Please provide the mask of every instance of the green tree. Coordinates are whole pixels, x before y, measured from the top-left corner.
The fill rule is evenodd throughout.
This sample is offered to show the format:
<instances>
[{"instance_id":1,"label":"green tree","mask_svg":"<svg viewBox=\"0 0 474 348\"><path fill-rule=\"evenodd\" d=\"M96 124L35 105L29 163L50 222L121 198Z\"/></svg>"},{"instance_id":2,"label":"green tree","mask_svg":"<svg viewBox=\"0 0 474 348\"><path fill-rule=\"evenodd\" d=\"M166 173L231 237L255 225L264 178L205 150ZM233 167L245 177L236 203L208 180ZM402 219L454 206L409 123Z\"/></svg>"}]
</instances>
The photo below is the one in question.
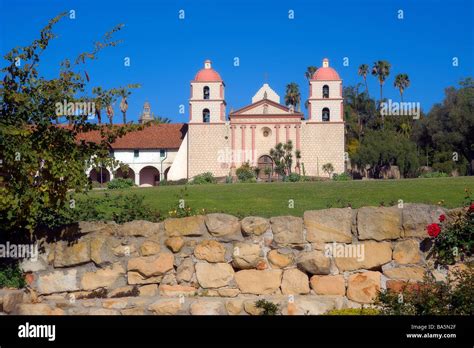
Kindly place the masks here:
<instances>
[{"instance_id":1,"label":"green tree","mask_svg":"<svg viewBox=\"0 0 474 348\"><path fill-rule=\"evenodd\" d=\"M308 66L306 71L305 73L305 77L307 80L309 84L312 78L312 77L317 70L318 68L315 66ZM307 110L309 106L309 102L307 99L305 102L305 107Z\"/></svg>"},{"instance_id":2,"label":"green tree","mask_svg":"<svg viewBox=\"0 0 474 348\"><path fill-rule=\"evenodd\" d=\"M300 105L301 97L298 84L297 84L293 82L291 83L290 83L286 86L285 103L288 106L292 105L295 109L296 111Z\"/></svg>"},{"instance_id":3,"label":"green tree","mask_svg":"<svg viewBox=\"0 0 474 348\"><path fill-rule=\"evenodd\" d=\"M270 150L270 155L275 165L275 172L279 175L284 177L291 174L291 170L293 161L293 145L291 140L284 144L279 142L274 148Z\"/></svg>"},{"instance_id":4,"label":"green tree","mask_svg":"<svg viewBox=\"0 0 474 348\"><path fill-rule=\"evenodd\" d=\"M378 61L374 63L372 68L372 72L371 72L373 76L377 77L380 87L380 94L379 109L381 106L381 104L383 100L383 86L387 77L388 77L390 73L391 65L388 61ZM384 125L384 115L382 115L382 125Z\"/></svg>"},{"instance_id":5,"label":"green tree","mask_svg":"<svg viewBox=\"0 0 474 348\"><path fill-rule=\"evenodd\" d=\"M467 78L459 82L459 88L451 87L445 89L445 97L442 103L435 104L425 117L423 117L414 124L412 134L412 138L416 141L421 153L427 156L427 165L430 165L448 174L455 169L462 175L473 173L474 151L473 139L474 129L474 80L471 78Z\"/></svg>"},{"instance_id":6,"label":"green tree","mask_svg":"<svg viewBox=\"0 0 474 348\"><path fill-rule=\"evenodd\" d=\"M399 167L401 175L405 177L413 177L416 173L419 166L419 162L417 153L416 144L412 141L390 128L380 130L373 130L367 131L356 152L352 157L351 160L361 168L369 167L369 171L371 172L373 177L378 178L383 168L389 166L395 165Z\"/></svg>"},{"instance_id":7,"label":"green tree","mask_svg":"<svg viewBox=\"0 0 474 348\"><path fill-rule=\"evenodd\" d=\"M322 166L322 168L323 172L327 173L330 178L331 176L331 175L334 171L334 165L333 167L332 163L327 163Z\"/></svg>"},{"instance_id":8,"label":"green tree","mask_svg":"<svg viewBox=\"0 0 474 348\"><path fill-rule=\"evenodd\" d=\"M1 83L0 96L1 109L0 128L1 169L3 185L0 185L0 223L4 238L22 238L30 236L43 227L62 223L66 220L68 209L74 206L71 202L69 192L83 192L91 187L84 169L100 165L115 167L118 162L109 156L110 145L117 138L138 127L122 127L92 124L88 120L88 112L58 113L58 103L102 103L105 97L113 92L97 87L95 96L88 96L86 91L88 76L84 79L79 71L86 61L97 59L99 52L106 48L116 46L119 42L112 39L113 35L121 29L121 24L106 34L103 40L96 43L91 51L82 53L72 62L66 58L61 64L59 76L49 79L39 74L40 58L54 37L53 26L64 17L66 12L52 19L41 31L39 37L28 46L14 48L4 56L8 64L1 70L5 77ZM99 142L88 141L87 133L93 131L101 135ZM55 125L66 114L70 127L60 127ZM106 105L101 104L99 110Z\"/></svg>"},{"instance_id":9,"label":"green tree","mask_svg":"<svg viewBox=\"0 0 474 348\"><path fill-rule=\"evenodd\" d=\"M367 82L367 78L368 70L369 68L367 64L361 64L358 69L358 75L362 77L364 81L365 86L367 95L369 95L368 85Z\"/></svg>"},{"instance_id":10,"label":"green tree","mask_svg":"<svg viewBox=\"0 0 474 348\"><path fill-rule=\"evenodd\" d=\"M410 86L410 82L409 78L407 74L399 74L395 76L394 87L398 88L400 93L401 100L403 103L403 94L406 88L407 88Z\"/></svg>"}]
</instances>

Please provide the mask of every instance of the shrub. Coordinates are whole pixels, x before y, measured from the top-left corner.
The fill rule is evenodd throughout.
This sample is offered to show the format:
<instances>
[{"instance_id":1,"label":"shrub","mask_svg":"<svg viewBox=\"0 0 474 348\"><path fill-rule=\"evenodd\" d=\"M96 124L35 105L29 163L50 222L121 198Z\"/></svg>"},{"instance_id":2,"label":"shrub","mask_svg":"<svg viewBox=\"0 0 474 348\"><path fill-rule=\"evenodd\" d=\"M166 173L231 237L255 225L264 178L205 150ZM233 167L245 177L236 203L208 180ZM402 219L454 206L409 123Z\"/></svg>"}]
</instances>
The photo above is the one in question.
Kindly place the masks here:
<instances>
[{"instance_id":1,"label":"shrub","mask_svg":"<svg viewBox=\"0 0 474 348\"><path fill-rule=\"evenodd\" d=\"M207 184L216 183L216 180L211 172L204 172L206 173L199 174L195 176L191 182L191 184L197 184L195 185L203 184Z\"/></svg>"},{"instance_id":2,"label":"shrub","mask_svg":"<svg viewBox=\"0 0 474 348\"><path fill-rule=\"evenodd\" d=\"M24 279L23 274L17 262L13 263L0 263L0 288L23 288L26 284Z\"/></svg>"},{"instance_id":3,"label":"shrub","mask_svg":"<svg viewBox=\"0 0 474 348\"><path fill-rule=\"evenodd\" d=\"M115 178L107 183L107 188L110 189L124 189L129 188L134 186L134 183L132 179L128 178Z\"/></svg>"},{"instance_id":4,"label":"shrub","mask_svg":"<svg viewBox=\"0 0 474 348\"><path fill-rule=\"evenodd\" d=\"M334 172L332 180L333 179L335 181L347 181L352 180L352 178L349 174L344 172L344 173L339 174L335 173Z\"/></svg>"},{"instance_id":5,"label":"shrub","mask_svg":"<svg viewBox=\"0 0 474 348\"><path fill-rule=\"evenodd\" d=\"M470 191L466 189L465 205L464 209L450 213L448 217L442 214L439 218L439 223L434 223L427 226L427 233L433 240L433 244L429 255L435 257L437 263L443 265L454 264L457 259L463 260L465 257L470 256L474 253L474 205L470 196Z\"/></svg>"},{"instance_id":6,"label":"shrub","mask_svg":"<svg viewBox=\"0 0 474 348\"><path fill-rule=\"evenodd\" d=\"M135 220L146 220L155 222L160 220L160 216L159 212L153 210L143 202L144 198L135 194L129 195L111 195L107 193L100 197L89 197L77 201L75 209L70 209L71 221L114 221L118 223L122 223Z\"/></svg>"},{"instance_id":7,"label":"shrub","mask_svg":"<svg viewBox=\"0 0 474 348\"><path fill-rule=\"evenodd\" d=\"M474 315L474 269L471 264L466 270L454 272L454 276L448 278L446 282L436 282L432 276L426 276L424 281L415 285L408 283L402 288L401 292L396 292L389 290L383 290L379 294L376 304L380 306L382 314L395 315Z\"/></svg>"},{"instance_id":8,"label":"shrub","mask_svg":"<svg viewBox=\"0 0 474 348\"><path fill-rule=\"evenodd\" d=\"M421 178L433 178L446 177L450 176L448 174L443 172L436 171L434 172L424 173L419 176Z\"/></svg>"},{"instance_id":9,"label":"shrub","mask_svg":"<svg viewBox=\"0 0 474 348\"><path fill-rule=\"evenodd\" d=\"M280 310L278 305L266 300L262 299L255 302L255 306L258 308L263 309L263 310L260 315L276 315L280 313Z\"/></svg>"},{"instance_id":10,"label":"shrub","mask_svg":"<svg viewBox=\"0 0 474 348\"><path fill-rule=\"evenodd\" d=\"M335 309L331 310L326 313L326 315L379 315L380 313L379 309L373 308L366 308L362 307L360 308L355 308Z\"/></svg>"},{"instance_id":11,"label":"shrub","mask_svg":"<svg viewBox=\"0 0 474 348\"><path fill-rule=\"evenodd\" d=\"M290 173L289 175L284 177L283 181L290 182L295 182L302 181L302 178L300 174L296 173Z\"/></svg>"},{"instance_id":12,"label":"shrub","mask_svg":"<svg viewBox=\"0 0 474 348\"><path fill-rule=\"evenodd\" d=\"M236 171L236 174L240 182L255 182L256 180L255 170L250 166L249 162L245 162L247 163L243 163Z\"/></svg>"}]
</instances>

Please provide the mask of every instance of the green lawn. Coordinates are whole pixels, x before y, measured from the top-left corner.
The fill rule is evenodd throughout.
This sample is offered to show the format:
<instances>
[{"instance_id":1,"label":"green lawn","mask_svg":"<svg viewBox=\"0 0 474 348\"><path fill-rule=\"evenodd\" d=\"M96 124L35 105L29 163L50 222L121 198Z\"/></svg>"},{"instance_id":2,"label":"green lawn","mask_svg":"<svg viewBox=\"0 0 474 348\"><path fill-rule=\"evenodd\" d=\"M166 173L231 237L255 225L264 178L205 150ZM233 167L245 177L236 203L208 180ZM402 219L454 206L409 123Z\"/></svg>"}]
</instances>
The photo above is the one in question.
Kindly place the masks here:
<instances>
[{"instance_id":1,"label":"green lawn","mask_svg":"<svg viewBox=\"0 0 474 348\"><path fill-rule=\"evenodd\" d=\"M436 204L443 200L443 206L450 208L461 206L465 195L465 188L474 189L474 177L459 177L455 178L438 178L391 180L354 181L338 182L331 181L321 182L275 183L198 185L187 185L185 200L187 205L194 209L205 209L209 211L224 212L238 216L258 215L267 217L282 215L302 216L304 211L332 207L344 207L349 203L355 208L368 205L379 206L382 202L386 205L395 204L400 198L406 203L421 203ZM95 191L88 193L93 196L102 195L106 192L111 194L126 193L133 193L144 196L145 203L167 215L168 211L175 207L185 186L165 186L148 188L135 188L122 191L109 190ZM289 200L294 200L294 208L289 208Z\"/></svg>"}]
</instances>

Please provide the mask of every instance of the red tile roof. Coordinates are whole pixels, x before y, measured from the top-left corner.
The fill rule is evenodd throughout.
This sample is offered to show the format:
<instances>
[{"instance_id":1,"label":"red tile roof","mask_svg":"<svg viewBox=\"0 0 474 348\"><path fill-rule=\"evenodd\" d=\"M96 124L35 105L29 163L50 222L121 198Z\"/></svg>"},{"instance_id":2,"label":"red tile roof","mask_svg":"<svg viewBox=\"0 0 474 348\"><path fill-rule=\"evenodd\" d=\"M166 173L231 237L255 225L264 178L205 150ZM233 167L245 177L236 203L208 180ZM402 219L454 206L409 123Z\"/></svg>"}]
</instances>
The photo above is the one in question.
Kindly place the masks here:
<instances>
[{"instance_id":1,"label":"red tile roof","mask_svg":"<svg viewBox=\"0 0 474 348\"><path fill-rule=\"evenodd\" d=\"M115 141L112 145L112 149L177 149L179 148L187 131L187 124L176 123L174 124L152 124L141 130L130 132ZM78 135L78 139L90 142L100 142L100 131L93 131L85 133L81 133Z\"/></svg>"}]
</instances>

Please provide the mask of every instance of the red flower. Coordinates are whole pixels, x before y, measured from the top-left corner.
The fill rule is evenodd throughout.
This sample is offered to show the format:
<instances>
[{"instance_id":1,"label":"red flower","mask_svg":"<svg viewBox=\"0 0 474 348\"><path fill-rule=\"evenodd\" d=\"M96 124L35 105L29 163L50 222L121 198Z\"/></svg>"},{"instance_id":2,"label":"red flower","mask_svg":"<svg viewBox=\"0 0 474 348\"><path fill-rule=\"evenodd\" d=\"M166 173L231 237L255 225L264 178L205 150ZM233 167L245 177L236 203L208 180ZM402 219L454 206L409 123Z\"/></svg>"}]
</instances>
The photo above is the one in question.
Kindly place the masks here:
<instances>
[{"instance_id":1,"label":"red flower","mask_svg":"<svg viewBox=\"0 0 474 348\"><path fill-rule=\"evenodd\" d=\"M446 217L444 214L441 214L439 217L439 221L441 222L445 221Z\"/></svg>"},{"instance_id":2,"label":"red flower","mask_svg":"<svg viewBox=\"0 0 474 348\"><path fill-rule=\"evenodd\" d=\"M436 223L433 223L429 225L428 224L427 229L428 235L432 237L437 237L441 231L441 230L440 226Z\"/></svg>"},{"instance_id":3,"label":"red flower","mask_svg":"<svg viewBox=\"0 0 474 348\"><path fill-rule=\"evenodd\" d=\"M469 210L474 211L474 203L471 203L470 208L469 206Z\"/></svg>"}]
</instances>

